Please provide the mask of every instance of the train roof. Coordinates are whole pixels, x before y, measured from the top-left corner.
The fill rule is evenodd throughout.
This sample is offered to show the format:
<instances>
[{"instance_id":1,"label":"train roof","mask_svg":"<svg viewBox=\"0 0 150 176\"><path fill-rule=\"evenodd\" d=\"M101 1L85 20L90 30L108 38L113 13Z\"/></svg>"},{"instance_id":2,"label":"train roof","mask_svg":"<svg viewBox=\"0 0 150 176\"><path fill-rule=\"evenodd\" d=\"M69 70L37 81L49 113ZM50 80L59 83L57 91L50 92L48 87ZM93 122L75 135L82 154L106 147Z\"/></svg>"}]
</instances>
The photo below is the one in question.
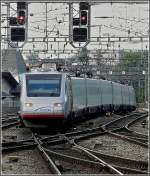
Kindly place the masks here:
<instances>
[{"instance_id":1,"label":"train roof","mask_svg":"<svg viewBox=\"0 0 150 176\"><path fill-rule=\"evenodd\" d=\"M33 71L31 72L25 73L28 74L63 74L57 71Z\"/></svg>"},{"instance_id":2,"label":"train roof","mask_svg":"<svg viewBox=\"0 0 150 176\"><path fill-rule=\"evenodd\" d=\"M44 74L42 75L47 74L56 74L69 75L68 73L64 73L56 71L33 71L31 72L27 72L20 75L22 77L23 75L27 75L31 74L29 75L36 74ZM109 80L97 79L91 78L87 78L85 79L92 80L99 80L103 82L107 82L111 83L112 82L114 84L122 85L123 86L127 86L133 88L132 86L127 85L116 82L114 82ZM77 77L71 76L71 79L84 79L84 77Z\"/></svg>"}]
</instances>

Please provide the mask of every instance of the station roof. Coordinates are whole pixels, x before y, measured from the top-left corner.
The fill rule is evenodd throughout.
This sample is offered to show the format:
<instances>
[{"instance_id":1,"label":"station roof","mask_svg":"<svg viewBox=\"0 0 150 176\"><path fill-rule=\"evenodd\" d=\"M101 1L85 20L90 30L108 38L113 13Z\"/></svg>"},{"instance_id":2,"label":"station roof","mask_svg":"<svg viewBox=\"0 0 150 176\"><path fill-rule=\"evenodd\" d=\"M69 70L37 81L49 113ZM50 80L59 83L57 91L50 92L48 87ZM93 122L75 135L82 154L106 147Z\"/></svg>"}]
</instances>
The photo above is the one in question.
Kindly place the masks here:
<instances>
[{"instance_id":1,"label":"station roof","mask_svg":"<svg viewBox=\"0 0 150 176\"><path fill-rule=\"evenodd\" d=\"M23 55L22 54L20 50L16 50L15 48L11 49L3 49L2 52L2 71L5 72L10 72L13 76L17 76L22 73L25 73L26 71L26 66Z\"/></svg>"},{"instance_id":2,"label":"station roof","mask_svg":"<svg viewBox=\"0 0 150 176\"><path fill-rule=\"evenodd\" d=\"M16 87L18 84L18 83L15 78L14 78L10 72L2 72L2 78L6 79L6 80L12 87Z\"/></svg>"}]
</instances>

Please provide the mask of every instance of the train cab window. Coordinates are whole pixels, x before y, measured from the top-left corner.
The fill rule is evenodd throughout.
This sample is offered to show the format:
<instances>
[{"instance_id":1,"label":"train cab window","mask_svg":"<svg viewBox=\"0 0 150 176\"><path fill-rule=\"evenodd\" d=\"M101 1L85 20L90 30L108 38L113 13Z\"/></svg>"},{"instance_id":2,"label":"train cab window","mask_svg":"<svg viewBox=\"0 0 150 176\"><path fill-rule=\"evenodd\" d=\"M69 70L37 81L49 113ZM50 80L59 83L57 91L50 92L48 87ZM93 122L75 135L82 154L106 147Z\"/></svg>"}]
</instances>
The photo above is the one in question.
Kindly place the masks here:
<instances>
[{"instance_id":1,"label":"train cab window","mask_svg":"<svg viewBox=\"0 0 150 176\"><path fill-rule=\"evenodd\" d=\"M27 94L28 97L58 97L60 96L61 86L61 75L49 75L43 74L39 75L35 74L36 75L28 75L26 76Z\"/></svg>"}]
</instances>

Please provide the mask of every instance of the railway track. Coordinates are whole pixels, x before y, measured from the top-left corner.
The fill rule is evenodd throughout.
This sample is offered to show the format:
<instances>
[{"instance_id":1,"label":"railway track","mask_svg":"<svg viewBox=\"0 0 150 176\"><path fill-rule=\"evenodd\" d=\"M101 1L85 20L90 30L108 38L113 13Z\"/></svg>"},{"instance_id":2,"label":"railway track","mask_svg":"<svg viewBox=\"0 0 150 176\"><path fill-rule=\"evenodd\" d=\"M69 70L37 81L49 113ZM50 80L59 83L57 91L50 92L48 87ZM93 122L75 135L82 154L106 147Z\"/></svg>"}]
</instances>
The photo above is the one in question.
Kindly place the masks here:
<instances>
[{"instance_id":1,"label":"railway track","mask_svg":"<svg viewBox=\"0 0 150 176\"><path fill-rule=\"evenodd\" d=\"M7 152L15 150L19 150L33 148L38 148L39 151L48 163L50 167L51 173L60 175L63 173L67 174L68 173L82 173L82 169L86 173L107 173L109 174L116 173L120 175L127 173L134 174L143 174L147 173L147 162L141 161L137 161L125 158L114 156L109 156L96 151L85 148L76 143L78 141L97 136L108 134L121 135L116 133L116 131L111 128L112 132L107 130L100 126L95 128L78 131L74 131L63 134L59 134L47 136L43 137L34 133L31 139L13 142L7 142L3 143L3 147L2 152ZM67 144L68 142L73 150L78 150L84 157L86 154L86 158L79 157L79 155L73 157L68 154L64 155L64 151L62 148L62 153L58 152L59 151L54 151L53 146L59 146L63 144ZM81 168L79 170L74 166L78 164ZM52 147L52 149L48 147ZM129 122L124 124L130 123ZM91 166L91 170L90 167L88 167Z\"/></svg>"},{"instance_id":2,"label":"railway track","mask_svg":"<svg viewBox=\"0 0 150 176\"><path fill-rule=\"evenodd\" d=\"M40 139L44 144L45 145L52 145L64 143L68 142L63 138L61 136L65 135L66 137L70 137L74 139L81 139L79 140L87 139L87 138L96 136L103 135L107 133L112 133L112 134L117 136L121 138L124 138L130 140L134 142L134 140L130 138L128 138L128 136L121 135L116 133L116 129L114 130L113 128L112 132L104 129L104 126L100 127L102 126L90 129L89 128L84 130L68 132L61 135L60 134L44 136L44 138L42 134L41 137L39 134ZM26 140L18 141L17 141L13 143L11 142L3 143L3 147L2 151L6 151L18 149L23 147L24 148L35 146L33 139ZM112 124L117 122L118 120L119 119L112 121ZM111 122L105 125L111 125ZM135 139L135 143L137 143L140 141L136 141ZM121 128L122 131L125 128ZM121 118L122 119L121 117L119 120L119 122ZM145 143L144 146L146 145L147 146ZM141 144L140 142L139 144ZM125 117L126 119L126 116Z\"/></svg>"},{"instance_id":3,"label":"railway track","mask_svg":"<svg viewBox=\"0 0 150 176\"><path fill-rule=\"evenodd\" d=\"M81 167L78 171L78 173L80 169L81 172L83 166L86 167L86 171L89 173L90 172L89 169L92 170L94 165L94 169L93 173L103 173L116 174L123 175L120 171L116 169L109 164L108 164L97 157L93 154L79 146L78 147L83 153L84 151L84 155L87 155L87 158L89 157L93 157L92 158L97 161L94 162L93 160L93 162L87 159L87 161L86 159L78 158L67 155L62 154L55 152L52 151L42 146L42 140L41 142L39 138L34 135L34 139L37 144L38 144L38 148L44 157L45 157L49 164L54 174L62 175L61 174L61 173L58 168L57 168L55 164L49 156L48 154L49 154L56 158L58 163L58 159L64 162L64 161L69 163L69 165L72 163L73 164L77 165L82 165L82 167L80 166ZM67 140L70 144L70 140L65 136L63 136L65 140ZM71 166L67 166L70 167L72 168L72 166ZM62 165L61 168L63 168ZM97 169L95 167L96 165ZM63 169L66 170L68 169ZM89 167L90 165L90 169ZM59 167L60 169L60 166ZM85 173L85 170L84 171Z\"/></svg>"},{"instance_id":4,"label":"railway track","mask_svg":"<svg viewBox=\"0 0 150 176\"><path fill-rule=\"evenodd\" d=\"M2 113L2 117L5 118L15 116L18 114L16 113Z\"/></svg>"},{"instance_id":5,"label":"railway track","mask_svg":"<svg viewBox=\"0 0 150 176\"><path fill-rule=\"evenodd\" d=\"M66 149L68 150L67 153L64 146L61 147L57 145L52 147L51 150L45 148L46 151L53 156L60 159L65 160L66 158L72 161L72 162L76 162L80 161L81 162L83 156L87 155L86 163L87 165L87 160L91 159L89 161L96 162L96 167L98 163L97 162L103 163L105 167L107 171L107 172L105 171L105 173L116 173L118 170L120 173L121 174L129 174L127 173L134 174L147 174L148 163L143 161L139 161L123 158L115 156L111 156L103 154L102 153L87 149L75 143L74 140L67 138L69 137L63 136L68 142L71 145ZM79 152L78 155L73 153L74 150L76 150ZM101 167L102 170L100 171L104 171ZM58 146L58 150L56 150L57 148ZM76 141L78 141L77 138ZM115 168L116 170L116 171L114 170ZM71 152L71 157L70 155Z\"/></svg>"},{"instance_id":6,"label":"railway track","mask_svg":"<svg viewBox=\"0 0 150 176\"><path fill-rule=\"evenodd\" d=\"M19 119L18 117L14 116L12 117L10 117L6 119L2 119L2 129L4 129L8 128L12 126L19 125L20 124Z\"/></svg>"},{"instance_id":7,"label":"railway track","mask_svg":"<svg viewBox=\"0 0 150 176\"><path fill-rule=\"evenodd\" d=\"M127 125L136 120L140 118L141 118L145 117L144 118L149 114L145 113L141 113L137 112L139 113L134 113L124 116L112 121L107 123L103 125L102 126L103 129L109 131L115 132L120 130L122 129Z\"/></svg>"},{"instance_id":8,"label":"railway track","mask_svg":"<svg viewBox=\"0 0 150 176\"><path fill-rule=\"evenodd\" d=\"M34 134L33 133L33 138L35 142L37 145L37 147L39 151L47 162L49 166L52 173L53 174L61 175L60 171L58 169L54 163L51 159L49 155L48 155L44 149L41 144L41 142L38 137Z\"/></svg>"},{"instance_id":9,"label":"railway track","mask_svg":"<svg viewBox=\"0 0 150 176\"><path fill-rule=\"evenodd\" d=\"M86 169L85 167L89 167L90 166L95 168L94 171L97 173L99 171L103 173L109 173L107 170L107 172L102 169L104 166L97 163L98 162L94 160L94 158L87 159L83 159L79 157L72 157L72 156L72 152L69 152L71 155L67 155L61 154L66 152L64 152L64 148L63 146L62 153L54 151L46 148L49 147L49 145L46 145L40 140L35 138L34 138L34 139L27 141L24 142L24 146L21 145L20 147L19 144L17 149L28 149L31 147L38 147L38 149L40 152L44 157L48 161L51 163L51 160L54 159L54 161L52 165L56 162L56 166L57 165L60 167L67 168L62 172L67 173L68 171L67 167L72 168L70 165L70 164L74 164L82 165L80 166L84 167L84 171L86 171ZM120 157L116 157L108 155L102 154L99 152L94 151L87 149L85 149L85 151L89 151L92 154L100 159L100 160L105 162L106 163L111 163L113 167L120 171L120 172L125 174L130 173L135 174L135 173L139 174L143 174L147 172L146 171L148 164L147 162L138 161L127 159L122 158ZM83 149L82 147L78 145L74 145L74 144L73 140L66 138L68 137L63 137L65 138L61 140L68 141L69 141L70 146L72 146L76 149L82 151L81 149ZM54 144L52 145L50 145L51 147L55 148L60 147L61 144L56 143L52 142ZM69 165L67 164L67 166L61 166L63 165L63 161L65 161L67 163L70 163ZM88 168L88 172L90 172L89 169ZM93 169L91 172L91 173L93 173ZM52 172L53 174L56 172ZM54 145L57 145L57 147L55 146ZM51 168L53 166L50 166L50 167ZM63 136L59 137L62 138L62 137ZM34 145L33 143L34 140ZM90 160L92 159L93 161ZM61 163L60 165L58 164ZM75 168L75 170L74 173L76 170ZM49 158L50 156L50 160Z\"/></svg>"},{"instance_id":10,"label":"railway track","mask_svg":"<svg viewBox=\"0 0 150 176\"><path fill-rule=\"evenodd\" d=\"M108 163L109 163L114 167L120 171L125 174L147 174L148 168L148 162L146 161L136 160L123 157L117 156L118 155L113 155L102 153L94 149L95 150L91 149L90 149L86 147L84 147L85 149L89 151L96 156L100 158ZM76 140L74 142L78 145L82 147L83 147L83 146L79 144L82 141L88 139L88 137L80 137L82 138L74 139ZM117 136L112 133L105 133L104 135L108 134L108 135L110 134L115 137Z\"/></svg>"},{"instance_id":11,"label":"railway track","mask_svg":"<svg viewBox=\"0 0 150 176\"><path fill-rule=\"evenodd\" d=\"M142 119L147 117L148 115L148 114L144 112L145 113L134 113L130 115L128 115L124 117L122 117L116 120L114 120L108 123L103 125L102 127L104 131L107 131L113 133L115 136L115 134L119 137L124 138L128 140L132 141L140 145L148 147L148 136L140 133L138 133L129 129L129 126L132 125L138 121Z\"/></svg>"},{"instance_id":12,"label":"railway track","mask_svg":"<svg viewBox=\"0 0 150 176\"><path fill-rule=\"evenodd\" d=\"M19 119L17 115L17 113L3 113L2 116L2 129L4 130L5 129L19 124Z\"/></svg>"},{"instance_id":13,"label":"railway track","mask_svg":"<svg viewBox=\"0 0 150 176\"><path fill-rule=\"evenodd\" d=\"M86 150L90 152L96 156L97 157L109 164L110 164L115 168L124 174L147 174L148 164L145 160L145 162L143 161L138 161L129 159L111 155L107 155L96 151L92 150L86 148ZM75 145L75 148L76 149L79 149L77 148L76 147Z\"/></svg>"},{"instance_id":14,"label":"railway track","mask_svg":"<svg viewBox=\"0 0 150 176\"><path fill-rule=\"evenodd\" d=\"M45 137L38 135L39 138L44 145L44 146L56 145L62 144L67 142L67 140L62 136L70 137L74 139L83 139L87 137L91 137L97 135L102 135L106 133L101 130L101 127L97 128L89 129L81 131L70 132L63 134L50 135ZM17 141L13 142L3 142L2 147L3 145L2 152L7 152L20 149L25 149L33 147L36 147L35 140L34 142L33 138L29 138L31 139Z\"/></svg>"},{"instance_id":15,"label":"railway track","mask_svg":"<svg viewBox=\"0 0 150 176\"><path fill-rule=\"evenodd\" d=\"M136 131L134 130L129 129L137 123L140 122L142 123L145 119L146 122L146 120L148 116L149 115L146 116L142 116L134 120L130 123L129 123L125 126L126 130L127 130L131 133L135 133L133 134L136 135L139 137L144 138L148 138L148 132L147 130L147 135Z\"/></svg>"}]
</instances>

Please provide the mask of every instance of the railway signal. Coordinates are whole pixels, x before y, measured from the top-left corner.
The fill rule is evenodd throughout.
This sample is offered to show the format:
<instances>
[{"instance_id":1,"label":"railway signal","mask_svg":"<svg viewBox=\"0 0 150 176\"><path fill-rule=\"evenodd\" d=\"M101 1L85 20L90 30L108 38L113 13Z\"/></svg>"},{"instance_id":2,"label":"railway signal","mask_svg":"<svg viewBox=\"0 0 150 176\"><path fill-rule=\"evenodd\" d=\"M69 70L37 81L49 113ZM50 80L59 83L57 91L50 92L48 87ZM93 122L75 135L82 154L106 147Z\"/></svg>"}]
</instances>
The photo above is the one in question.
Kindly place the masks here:
<instances>
[{"instance_id":1,"label":"railway signal","mask_svg":"<svg viewBox=\"0 0 150 176\"><path fill-rule=\"evenodd\" d=\"M27 17L26 18L27 14L26 2L17 2L17 13L18 25L25 25Z\"/></svg>"},{"instance_id":2,"label":"railway signal","mask_svg":"<svg viewBox=\"0 0 150 176\"><path fill-rule=\"evenodd\" d=\"M79 14L78 12L79 16L77 19L76 14L74 17L73 14L73 9L74 11L73 5L70 5L70 16L69 14L70 20L70 24L71 22L70 29L70 42L75 48L75 45L79 45L79 47L81 47L85 46L89 43L90 35L90 6L88 2L80 2L79 5L79 10L78 8Z\"/></svg>"},{"instance_id":3,"label":"railway signal","mask_svg":"<svg viewBox=\"0 0 150 176\"><path fill-rule=\"evenodd\" d=\"M17 2L17 17L10 17L10 29L11 41L14 42L24 42L26 39L27 33L26 29L27 30L27 3L25 2ZM14 27L11 27L12 26Z\"/></svg>"}]
</instances>

